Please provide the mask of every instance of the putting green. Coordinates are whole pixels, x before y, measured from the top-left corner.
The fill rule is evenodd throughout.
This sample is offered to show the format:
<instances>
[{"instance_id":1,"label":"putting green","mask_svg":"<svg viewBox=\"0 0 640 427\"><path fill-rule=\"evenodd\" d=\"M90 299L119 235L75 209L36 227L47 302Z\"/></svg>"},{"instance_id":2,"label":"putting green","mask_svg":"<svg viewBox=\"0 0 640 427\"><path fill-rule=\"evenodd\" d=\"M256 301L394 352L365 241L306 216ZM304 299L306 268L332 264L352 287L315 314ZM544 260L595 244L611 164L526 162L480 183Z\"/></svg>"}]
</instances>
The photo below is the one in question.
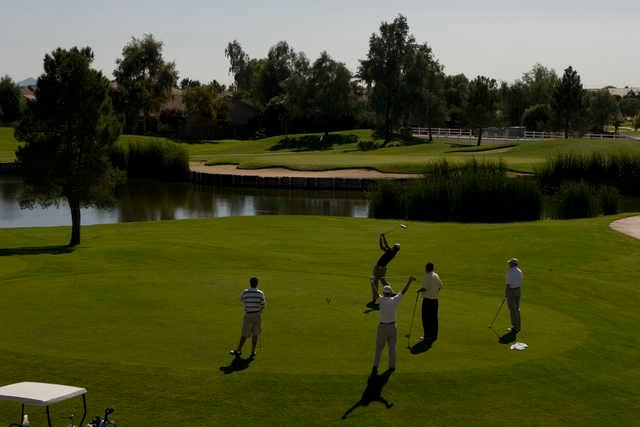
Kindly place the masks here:
<instances>
[{"instance_id":1,"label":"putting green","mask_svg":"<svg viewBox=\"0 0 640 427\"><path fill-rule=\"evenodd\" d=\"M379 312L364 313L369 296L368 275L378 255L377 234L398 224L392 221L320 217L282 217L278 216L119 224L83 227L83 244L68 254L55 246L68 240L68 228L0 229L0 384L28 380L75 384L88 387L91 414L108 405L115 407L120 425L147 425L149 418L162 425L332 425L361 396L372 361ZM410 355L406 339L417 283L399 306L398 367L382 394L397 406L390 411L377 404L356 411L347 425L469 425L511 425L523 416L533 424L598 424L617 421L621 424L638 417L640 340L634 330L640 319L640 272L637 267L640 242L608 229L609 217L585 220L483 225L408 223L408 231L392 235L403 247L388 270L397 291L411 273L421 279L424 262L432 260L445 283L440 304L440 338L428 352ZM253 274L259 276L269 304L264 314L263 346L247 369L227 374L231 360L227 353L237 343L242 313L238 296ZM525 274L522 302L523 330L518 339L530 345L526 352L509 351L487 327L500 303L507 257L518 256ZM0 402L0 426L14 420L16 407ZM505 306L494 326L499 332L510 324ZM421 335L418 315L413 330L414 340ZM41 421L33 409L34 422Z\"/></svg>"}]
</instances>

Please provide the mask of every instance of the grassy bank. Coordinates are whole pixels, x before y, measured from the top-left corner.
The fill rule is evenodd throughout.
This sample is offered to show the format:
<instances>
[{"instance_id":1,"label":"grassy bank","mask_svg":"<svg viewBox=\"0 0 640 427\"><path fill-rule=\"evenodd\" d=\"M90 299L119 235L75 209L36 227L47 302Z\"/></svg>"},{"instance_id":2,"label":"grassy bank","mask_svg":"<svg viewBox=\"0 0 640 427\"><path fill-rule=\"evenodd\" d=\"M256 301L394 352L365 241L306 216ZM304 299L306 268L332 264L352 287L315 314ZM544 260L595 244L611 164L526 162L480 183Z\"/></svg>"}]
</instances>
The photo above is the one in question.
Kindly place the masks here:
<instances>
[{"instance_id":1,"label":"grassy bank","mask_svg":"<svg viewBox=\"0 0 640 427\"><path fill-rule=\"evenodd\" d=\"M554 140L496 144L487 144L475 148L475 141L436 141L430 144L415 144L415 138L409 144L397 138L387 148L368 151L360 151L357 144L363 141L372 141L377 144L382 144L382 139L371 130L351 130L332 134L347 142L338 144L329 149L317 151L302 151L293 144L283 144L284 135L255 140L226 140L184 144L192 161L205 161L211 164L237 164L242 168L285 167L300 170L325 170L363 167L376 169L384 172L421 173L426 163L444 159L456 162L466 161L473 157L483 160L503 161L513 171L532 172L547 159L561 153L640 153L640 145L637 141L617 140ZM17 146L10 129L0 127L0 161L13 161L13 152ZM146 137L124 135L118 141L143 141ZM294 139L303 135L290 135Z\"/></svg>"},{"instance_id":2,"label":"grassy bank","mask_svg":"<svg viewBox=\"0 0 640 427\"><path fill-rule=\"evenodd\" d=\"M14 132L13 128L5 127L0 127L0 162L11 162L15 161L15 152L18 146L18 142L14 139Z\"/></svg>"},{"instance_id":3,"label":"grassy bank","mask_svg":"<svg viewBox=\"0 0 640 427\"><path fill-rule=\"evenodd\" d=\"M82 245L70 254L55 247L68 239L66 228L3 229L0 237L0 383L30 380L69 383L88 387L91 414L110 404L116 408L119 425L376 425L514 425L524 419L530 425L629 425L640 417L640 359L637 334L640 273L637 267L640 242L609 230L610 218L493 225L408 223L409 230L395 236L403 249L389 267L393 285L400 286L400 276L420 273L425 260L433 260L446 285L441 294L441 337L430 351L414 357L404 347L414 296L411 292L399 306L399 365L382 394L396 406L388 410L378 403L356 410L348 421L339 421L341 414L361 397L370 367L379 314L363 312L369 296L367 277L378 254L376 234L398 223L387 221L308 217L252 217L84 227ZM264 348L246 370L227 374L220 371L232 361L225 353L236 343L241 315L238 297L249 275L259 274L270 305L264 315ZM525 273L522 340L531 346L526 352L511 352L486 329L502 296L505 258L519 256ZM0 401L0 422L5 425L17 418L19 407ZM42 425L41 410L29 409L33 425ZM69 406L55 406L55 417L69 414ZM496 325L506 327L509 323L504 310Z\"/></svg>"}]
</instances>

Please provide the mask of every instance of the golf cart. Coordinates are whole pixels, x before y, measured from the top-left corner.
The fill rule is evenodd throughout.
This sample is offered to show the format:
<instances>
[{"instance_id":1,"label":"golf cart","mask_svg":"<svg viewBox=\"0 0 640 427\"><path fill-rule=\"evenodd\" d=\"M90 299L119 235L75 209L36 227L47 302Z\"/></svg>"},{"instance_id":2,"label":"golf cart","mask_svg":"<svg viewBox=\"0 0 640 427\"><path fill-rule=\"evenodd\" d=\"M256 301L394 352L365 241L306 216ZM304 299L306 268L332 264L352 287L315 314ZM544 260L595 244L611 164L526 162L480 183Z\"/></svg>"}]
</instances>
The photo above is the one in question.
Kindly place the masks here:
<instances>
[{"instance_id":1,"label":"golf cart","mask_svg":"<svg viewBox=\"0 0 640 427\"><path fill-rule=\"evenodd\" d=\"M25 405L45 407L47 416L48 426L52 427L49 405L78 397L82 397L83 409L82 419L79 425L82 425L85 420L87 411L86 396L87 390L84 388L64 385L32 382L22 382L0 387L0 400L19 402L22 406L20 422L11 426L23 426L22 422L25 412Z\"/></svg>"}]
</instances>

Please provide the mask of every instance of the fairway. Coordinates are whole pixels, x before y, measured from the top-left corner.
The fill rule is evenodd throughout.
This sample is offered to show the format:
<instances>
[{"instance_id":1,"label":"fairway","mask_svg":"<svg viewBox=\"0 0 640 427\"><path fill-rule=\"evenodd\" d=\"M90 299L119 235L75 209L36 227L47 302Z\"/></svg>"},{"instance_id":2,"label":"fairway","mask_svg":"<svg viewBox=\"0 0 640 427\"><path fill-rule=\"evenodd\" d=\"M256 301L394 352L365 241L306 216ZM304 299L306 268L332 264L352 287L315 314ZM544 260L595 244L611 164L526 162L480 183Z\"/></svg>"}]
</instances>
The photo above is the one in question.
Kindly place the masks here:
<instances>
[{"instance_id":1,"label":"fairway","mask_svg":"<svg viewBox=\"0 0 640 427\"><path fill-rule=\"evenodd\" d=\"M397 223L364 219L279 216L139 223L83 227L83 243L70 254L57 246L67 241L68 228L0 229L0 384L25 380L67 383L87 387L91 415L108 406L115 406L119 426L252 425L558 425L630 424L640 416L640 373L639 336L640 272L637 267L640 242L608 229L612 216L586 220L487 225L408 223L408 231L394 236L403 246L388 271L397 290L411 273L419 278L400 305L398 317L398 367L382 393L394 406L391 410L378 403L357 410L344 422L339 417L361 397L371 366L379 312L365 313L370 270L379 253L376 235ZM440 337L430 351L411 356L405 336L425 261L433 261L445 284L440 297ZM237 344L242 313L239 295L251 275L259 275L268 303L263 320L264 335L255 360L245 370L224 374L232 359L226 353ZM519 256L524 274L522 308L523 330L519 339L530 345L525 352L510 352L487 328L504 292L505 259ZM0 426L17 419L19 407L0 401ZM500 329L510 325L505 309L496 324ZM31 409L32 425L41 425L40 410ZM55 406L56 416L69 415L70 406ZM412 336L421 336L418 320ZM385 351L381 368L388 366Z\"/></svg>"}]
</instances>

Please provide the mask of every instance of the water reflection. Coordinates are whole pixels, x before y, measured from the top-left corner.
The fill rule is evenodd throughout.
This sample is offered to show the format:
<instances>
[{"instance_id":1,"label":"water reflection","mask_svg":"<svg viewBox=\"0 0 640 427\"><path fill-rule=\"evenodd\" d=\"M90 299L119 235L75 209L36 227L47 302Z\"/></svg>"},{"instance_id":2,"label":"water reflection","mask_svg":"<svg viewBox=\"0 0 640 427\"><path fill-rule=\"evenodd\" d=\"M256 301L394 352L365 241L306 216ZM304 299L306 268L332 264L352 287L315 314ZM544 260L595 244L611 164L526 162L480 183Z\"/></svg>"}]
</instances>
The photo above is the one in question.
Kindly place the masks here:
<instances>
[{"instance_id":1,"label":"water reflection","mask_svg":"<svg viewBox=\"0 0 640 427\"><path fill-rule=\"evenodd\" d=\"M212 217L298 214L337 216L364 217L369 216L369 204L364 193L359 192L232 188L215 188L184 183L180 184L169 184L153 181L130 181L116 190L117 203L115 207L102 209L92 208L82 210L82 223L86 225L90 224L181 219L199 217ZM66 225L70 224L70 216L66 204L61 203L59 207L39 208L28 210L19 209L19 199L23 190L22 181L16 177L0 176L0 227L17 227Z\"/></svg>"}]
</instances>

